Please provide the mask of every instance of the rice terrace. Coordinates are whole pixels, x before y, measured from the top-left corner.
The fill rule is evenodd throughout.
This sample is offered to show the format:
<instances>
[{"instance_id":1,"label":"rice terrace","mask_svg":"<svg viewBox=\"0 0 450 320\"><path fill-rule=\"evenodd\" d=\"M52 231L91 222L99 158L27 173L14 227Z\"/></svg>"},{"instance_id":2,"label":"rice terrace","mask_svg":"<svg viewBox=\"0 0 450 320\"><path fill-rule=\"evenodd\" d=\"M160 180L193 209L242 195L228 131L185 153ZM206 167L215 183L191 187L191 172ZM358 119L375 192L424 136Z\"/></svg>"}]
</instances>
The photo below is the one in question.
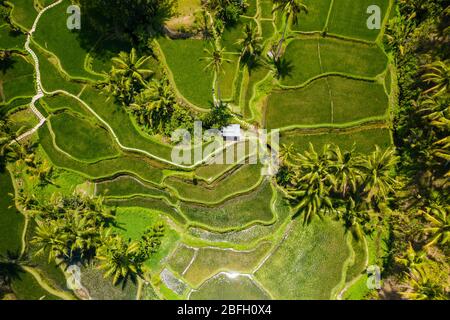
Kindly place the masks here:
<instances>
[{"instance_id":1,"label":"rice terrace","mask_svg":"<svg viewBox=\"0 0 450 320\"><path fill-rule=\"evenodd\" d=\"M153 0L138 1L74 0L0 0L0 300L271 300L449 299L449 290L449 116L449 8L445 1L343 0Z\"/></svg>"}]
</instances>

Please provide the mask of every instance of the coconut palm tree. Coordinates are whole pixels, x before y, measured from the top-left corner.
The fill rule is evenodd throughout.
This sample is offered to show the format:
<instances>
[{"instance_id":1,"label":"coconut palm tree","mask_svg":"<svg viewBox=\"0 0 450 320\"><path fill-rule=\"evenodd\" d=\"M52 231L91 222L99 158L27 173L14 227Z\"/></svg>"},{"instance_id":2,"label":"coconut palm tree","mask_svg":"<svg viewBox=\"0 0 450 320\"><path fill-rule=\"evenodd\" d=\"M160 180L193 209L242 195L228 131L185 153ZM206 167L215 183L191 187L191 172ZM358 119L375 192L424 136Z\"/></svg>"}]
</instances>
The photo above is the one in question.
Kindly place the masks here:
<instances>
[{"instance_id":1,"label":"coconut palm tree","mask_svg":"<svg viewBox=\"0 0 450 320\"><path fill-rule=\"evenodd\" d=\"M436 61L432 63L425 66L426 73L422 77L425 82L431 85L431 87L423 93L425 94L431 93L435 96L444 94L448 94L450 89L450 67L447 61L446 62L440 61Z\"/></svg>"},{"instance_id":2,"label":"coconut palm tree","mask_svg":"<svg viewBox=\"0 0 450 320\"><path fill-rule=\"evenodd\" d=\"M92 219L92 215L87 215L77 211L70 210L66 213L64 221L64 232L67 236L67 241L66 241L70 258L76 257L83 260L93 257L96 248L99 244L97 235L99 226L95 224Z\"/></svg>"},{"instance_id":3,"label":"coconut palm tree","mask_svg":"<svg viewBox=\"0 0 450 320\"><path fill-rule=\"evenodd\" d=\"M143 125L149 125L152 130L157 130L160 134L163 130L163 125L167 122L174 110L174 107L176 103L176 98L167 80L153 80L140 94L136 99L135 103L130 105L131 110L138 116L139 122Z\"/></svg>"},{"instance_id":4,"label":"coconut palm tree","mask_svg":"<svg viewBox=\"0 0 450 320\"><path fill-rule=\"evenodd\" d=\"M138 83L145 86L145 81L153 74L152 70L145 68L145 65L151 57L142 57L138 58L137 53L135 48L133 48L130 53L121 52L118 57L111 58L112 64L113 62L112 74L118 76L122 78L130 78L134 83Z\"/></svg>"},{"instance_id":5,"label":"coconut palm tree","mask_svg":"<svg viewBox=\"0 0 450 320\"><path fill-rule=\"evenodd\" d=\"M204 69L204 70L208 70L214 74L216 78L215 83L215 87L217 91L217 99L213 97L216 103L221 100L220 85L220 74L224 72L223 67L223 63L231 63L231 60L224 58L225 48L221 48L215 44L211 44L211 49L205 48L204 51L206 56L200 59L200 60L208 62Z\"/></svg>"},{"instance_id":6,"label":"coconut palm tree","mask_svg":"<svg viewBox=\"0 0 450 320\"><path fill-rule=\"evenodd\" d=\"M68 251L67 244L67 234L64 232L62 232L62 227L60 222L52 220L45 221L38 219L36 220L37 226L35 235L31 241L38 249L35 255L41 255L48 251L48 258L49 262L58 258L66 259L70 258Z\"/></svg>"},{"instance_id":7,"label":"coconut palm tree","mask_svg":"<svg viewBox=\"0 0 450 320\"><path fill-rule=\"evenodd\" d=\"M341 150L337 145L330 149L331 155L331 174L330 176L332 180L334 191L341 194L345 198L349 192L356 192L357 188L357 185L360 180L360 173L357 166L358 160L354 154L354 150L343 152Z\"/></svg>"},{"instance_id":8,"label":"coconut palm tree","mask_svg":"<svg viewBox=\"0 0 450 320\"><path fill-rule=\"evenodd\" d=\"M422 113L425 120L430 121L430 124L435 127L439 130L446 130L450 124L450 106L448 102L448 97L444 96L426 97L425 99L421 99L417 104L418 108L420 108L420 112Z\"/></svg>"},{"instance_id":9,"label":"coconut palm tree","mask_svg":"<svg viewBox=\"0 0 450 320\"><path fill-rule=\"evenodd\" d=\"M292 161L295 158L296 152L295 148L293 143L292 143L288 145L284 144L282 146L279 153L280 159L283 163L288 163Z\"/></svg>"},{"instance_id":10,"label":"coconut palm tree","mask_svg":"<svg viewBox=\"0 0 450 320\"><path fill-rule=\"evenodd\" d=\"M21 278L21 274L25 272L21 266L30 262L18 252L7 251L5 255L0 254L0 297L1 295L1 287L4 286L10 287L14 280L17 280Z\"/></svg>"},{"instance_id":11,"label":"coconut palm tree","mask_svg":"<svg viewBox=\"0 0 450 320\"><path fill-rule=\"evenodd\" d=\"M450 206L433 205L424 211L420 212L424 217L427 222L427 225L424 229L425 234L431 237L431 240L427 243L426 247L436 244L444 245L450 241Z\"/></svg>"},{"instance_id":12,"label":"coconut palm tree","mask_svg":"<svg viewBox=\"0 0 450 320\"><path fill-rule=\"evenodd\" d=\"M139 242L135 241L128 243L123 240L121 236L117 236L108 237L104 244L99 250L97 258L100 260L99 269L104 271L104 278L112 276L114 285L121 281L126 282L130 277L134 282L137 276L140 276L142 272L141 268L143 261L140 261L139 257L141 253L141 248Z\"/></svg>"},{"instance_id":13,"label":"coconut palm tree","mask_svg":"<svg viewBox=\"0 0 450 320\"><path fill-rule=\"evenodd\" d=\"M377 145L375 151L367 157L364 157L358 166L362 173L363 173L364 179L360 187L359 192L365 196L365 200L368 204L373 201L378 202L384 202L397 184L397 180L394 178L395 174L394 172L397 162L397 158L395 155L395 150L392 148L382 151Z\"/></svg>"},{"instance_id":14,"label":"coconut palm tree","mask_svg":"<svg viewBox=\"0 0 450 320\"><path fill-rule=\"evenodd\" d=\"M427 259L427 257L426 252L422 251L416 252L413 247L411 243L409 243L408 247L403 255L395 258L395 261L410 271L418 268L422 266Z\"/></svg>"},{"instance_id":15,"label":"coconut palm tree","mask_svg":"<svg viewBox=\"0 0 450 320\"><path fill-rule=\"evenodd\" d=\"M309 150L303 154L299 154L296 160L299 164L299 169L294 173L293 182L294 187L288 189L288 197L294 206L295 216L301 215L305 223L309 223L317 214L321 214L321 211L329 211L334 209L329 195L331 187L330 182L330 145L324 146L322 154L318 155L311 143Z\"/></svg>"},{"instance_id":16,"label":"coconut palm tree","mask_svg":"<svg viewBox=\"0 0 450 320\"><path fill-rule=\"evenodd\" d=\"M241 46L241 58L250 66L256 58L261 54L262 48L262 38L259 32L258 27L250 23L245 25L243 29L243 33L244 37L236 42Z\"/></svg>"},{"instance_id":17,"label":"coconut palm tree","mask_svg":"<svg viewBox=\"0 0 450 320\"><path fill-rule=\"evenodd\" d=\"M151 69L146 68L146 64L150 58L149 56L139 58L137 55L136 49L133 48L130 53L121 52L118 56L111 59L113 65L111 70L104 81L100 82L98 86L105 89L114 96L121 102L126 105L129 105L133 100L136 93L146 86L146 82L153 73Z\"/></svg>"},{"instance_id":18,"label":"coconut palm tree","mask_svg":"<svg viewBox=\"0 0 450 320\"><path fill-rule=\"evenodd\" d=\"M280 12L280 14L284 14L286 18L284 29L279 43L275 57L275 60L278 60L280 56L282 47L286 37L287 28L291 20L292 25L297 25L299 16L302 12L308 13L308 7L304 4L302 0L273 0L275 7L272 12Z\"/></svg>"},{"instance_id":19,"label":"coconut palm tree","mask_svg":"<svg viewBox=\"0 0 450 320\"><path fill-rule=\"evenodd\" d=\"M446 300L445 288L439 283L432 279L427 272L427 268L421 267L416 267L409 272L405 274L405 278L403 286L403 291L399 293L405 298L411 300Z\"/></svg>"}]
</instances>

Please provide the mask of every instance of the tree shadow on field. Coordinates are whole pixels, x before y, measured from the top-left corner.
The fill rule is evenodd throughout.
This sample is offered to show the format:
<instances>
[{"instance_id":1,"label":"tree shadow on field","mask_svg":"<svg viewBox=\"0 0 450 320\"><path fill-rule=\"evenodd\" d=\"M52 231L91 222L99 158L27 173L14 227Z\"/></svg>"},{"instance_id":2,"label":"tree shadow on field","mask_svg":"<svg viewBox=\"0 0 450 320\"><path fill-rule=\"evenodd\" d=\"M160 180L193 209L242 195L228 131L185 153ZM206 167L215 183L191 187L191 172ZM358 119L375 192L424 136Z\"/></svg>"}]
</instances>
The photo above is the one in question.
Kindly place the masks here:
<instances>
[{"instance_id":1,"label":"tree shadow on field","mask_svg":"<svg viewBox=\"0 0 450 320\"><path fill-rule=\"evenodd\" d=\"M148 40L162 33L162 27L171 15L171 1L152 0L142 1L126 1L111 3L111 0L80 0L80 7L82 15L82 24L81 29L77 31L80 44L85 50L90 52L95 58L103 60L108 60L122 51L130 52L131 47L143 50L147 49Z\"/></svg>"},{"instance_id":2,"label":"tree shadow on field","mask_svg":"<svg viewBox=\"0 0 450 320\"><path fill-rule=\"evenodd\" d=\"M0 288L3 286L10 286L16 280L21 280L21 275L25 272L20 265L20 252L13 252L8 250L5 255L0 255Z\"/></svg>"},{"instance_id":3,"label":"tree shadow on field","mask_svg":"<svg viewBox=\"0 0 450 320\"><path fill-rule=\"evenodd\" d=\"M11 56L8 56L3 59L0 59L0 73L4 75L5 75L8 70L13 68L13 67L16 62L16 61L13 60Z\"/></svg>"},{"instance_id":4,"label":"tree shadow on field","mask_svg":"<svg viewBox=\"0 0 450 320\"><path fill-rule=\"evenodd\" d=\"M285 58L281 58L274 62L274 65L276 70L276 74L277 78L283 80L288 77L290 77L294 68L292 61Z\"/></svg>"}]
</instances>

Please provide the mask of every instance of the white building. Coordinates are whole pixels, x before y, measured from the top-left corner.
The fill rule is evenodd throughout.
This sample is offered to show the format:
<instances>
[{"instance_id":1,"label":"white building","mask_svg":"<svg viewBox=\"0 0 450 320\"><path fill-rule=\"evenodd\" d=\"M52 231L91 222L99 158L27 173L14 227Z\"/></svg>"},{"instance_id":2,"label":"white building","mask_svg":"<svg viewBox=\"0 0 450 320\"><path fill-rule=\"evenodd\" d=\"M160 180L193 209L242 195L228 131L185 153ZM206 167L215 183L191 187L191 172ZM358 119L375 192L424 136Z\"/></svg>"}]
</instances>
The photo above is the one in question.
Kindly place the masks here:
<instances>
[{"instance_id":1,"label":"white building","mask_svg":"<svg viewBox=\"0 0 450 320\"><path fill-rule=\"evenodd\" d=\"M232 124L230 125L221 129L223 138L227 141L240 141L242 136L241 134L240 125L238 124Z\"/></svg>"}]
</instances>

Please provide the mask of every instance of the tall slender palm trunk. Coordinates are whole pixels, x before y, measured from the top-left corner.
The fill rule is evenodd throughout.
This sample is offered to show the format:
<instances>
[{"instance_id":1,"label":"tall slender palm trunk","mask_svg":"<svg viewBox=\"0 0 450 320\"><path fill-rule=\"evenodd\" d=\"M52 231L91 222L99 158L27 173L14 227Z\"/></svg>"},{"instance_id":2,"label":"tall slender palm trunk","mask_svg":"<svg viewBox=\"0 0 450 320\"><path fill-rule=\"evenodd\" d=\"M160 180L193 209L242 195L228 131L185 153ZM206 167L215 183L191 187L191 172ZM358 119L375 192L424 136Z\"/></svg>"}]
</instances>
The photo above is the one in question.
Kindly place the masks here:
<instances>
[{"instance_id":1,"label":"tall slender palm trunk","mask_svg":"<svg viewBox=\"0 0 450 320\"><path fill-rule=\"evenodd\" d=\"M287 29L289 22L289 15L286 19L286 24L285 24L283 32L282 37L279 42L277 52L275 58L276 62L280 57L280 56L283 44L284 43L287 31Z\"/></svg>"}]
</instances>

